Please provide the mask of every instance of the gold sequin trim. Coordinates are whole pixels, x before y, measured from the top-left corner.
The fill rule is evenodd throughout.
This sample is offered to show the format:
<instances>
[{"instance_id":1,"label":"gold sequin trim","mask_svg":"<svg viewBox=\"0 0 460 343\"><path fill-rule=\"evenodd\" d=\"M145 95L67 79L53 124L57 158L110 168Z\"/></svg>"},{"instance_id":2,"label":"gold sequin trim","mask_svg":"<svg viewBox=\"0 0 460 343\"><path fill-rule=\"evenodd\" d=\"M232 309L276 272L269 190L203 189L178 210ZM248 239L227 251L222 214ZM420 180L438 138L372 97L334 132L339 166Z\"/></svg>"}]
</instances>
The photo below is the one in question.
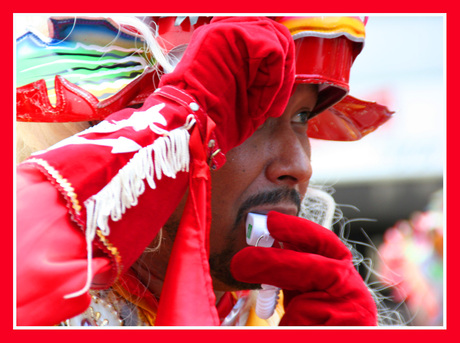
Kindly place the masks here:
<instances>
[{"instance_id":1,"label":"gold sequin trim","mask_svg":"<svg viewBox=\"0 0 460 343\"><path fill-rule=\"evenodd\" d=\"M59 172L50 165L44 160L36 158L30 158L22 163L35 163L39 165L46 170L46 171L56 182L60 186L67 196L71 203L72 207L75 211L77 215L79 215L82 207L79 203L75 190L69 181L59 174Z\"/></svg>"},{"instance_id":2,"label":"gold sequin trim","mask_svg":"<svg viewBox=\"0 0 460 343\"><path fill-rule=\"evenodd\" d=\"M120 254L118 250L113 244L108 241L107 237L103 235L99 228L96 232L96 233L100 240L111 254L112 254L117 264L118 271L118 275L120 275L122 267Z\"/></svg>"}]
</instances>

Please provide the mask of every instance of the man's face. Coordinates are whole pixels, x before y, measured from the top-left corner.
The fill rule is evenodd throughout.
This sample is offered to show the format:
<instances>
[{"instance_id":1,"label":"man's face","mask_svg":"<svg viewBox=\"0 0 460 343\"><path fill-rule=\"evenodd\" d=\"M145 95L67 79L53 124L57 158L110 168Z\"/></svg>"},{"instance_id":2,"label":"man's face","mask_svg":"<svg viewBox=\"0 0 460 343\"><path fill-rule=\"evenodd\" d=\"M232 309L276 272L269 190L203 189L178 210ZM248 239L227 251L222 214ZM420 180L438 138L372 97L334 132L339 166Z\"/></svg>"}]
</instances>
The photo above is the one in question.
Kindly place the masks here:
<instances>
[{"instance_id":1,"label":"man's face","mask_svg":"<svg viewBox=\"0 0 460 343\"><path fill-rule=\"evenodd\" d=\"M210 266L215 290L227 291L232 290L253 288L256 286L238 282L231 275L229 269L230 262L235 253L247 246L245 238L245 216L250 212L265 214L272 210L292 215L296 215L300 207L300 202L306 192L312 172L310 162L310 144L306 133L308 118L317 101L317 86L304 84L298 85L283 115L277 118L269 118L246 142L226 153L227 161L221 169L211 173L212 181L212 221L210 237Z\"/></svg>"}]
</instances>

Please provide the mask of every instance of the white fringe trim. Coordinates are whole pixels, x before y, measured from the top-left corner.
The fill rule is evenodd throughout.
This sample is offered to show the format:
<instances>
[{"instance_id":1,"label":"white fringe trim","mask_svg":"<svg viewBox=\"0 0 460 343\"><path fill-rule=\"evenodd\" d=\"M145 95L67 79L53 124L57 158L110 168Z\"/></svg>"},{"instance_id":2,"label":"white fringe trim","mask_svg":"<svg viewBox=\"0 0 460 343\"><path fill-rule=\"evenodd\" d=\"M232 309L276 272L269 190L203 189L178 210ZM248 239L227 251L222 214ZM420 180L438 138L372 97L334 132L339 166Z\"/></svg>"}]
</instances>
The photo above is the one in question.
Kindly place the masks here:
<instances>
[{"instance_id":1,"label":"white fringe trim","mask_svg":"<svg viewBox=\"0 0 460 343\"><path fill-rule=\"evenodd\" d=\"M90 289L92 278L92 245L98 227L103 236L107 236L111 233L108 223L109 216L112 221L119 221L122 217L126 210L137 205L139 196L145 192L145 179L151 189L156 189L155 176L158 181L164 176L174 178L178 172L183 171L188 172L190 160L189 147L190 134L188 130L192 128L196 121L193 115L189 115L184 126L171 131L167 131L154 126L150 126L154 132L163 136L158 138L150 145L139 150L123 168L112 179L102 190L85 201L87 216L86 238L88 267L86 284L82 290L64 296L65 299L77 297L85 293Z\"/></svg>"}]
</instances>

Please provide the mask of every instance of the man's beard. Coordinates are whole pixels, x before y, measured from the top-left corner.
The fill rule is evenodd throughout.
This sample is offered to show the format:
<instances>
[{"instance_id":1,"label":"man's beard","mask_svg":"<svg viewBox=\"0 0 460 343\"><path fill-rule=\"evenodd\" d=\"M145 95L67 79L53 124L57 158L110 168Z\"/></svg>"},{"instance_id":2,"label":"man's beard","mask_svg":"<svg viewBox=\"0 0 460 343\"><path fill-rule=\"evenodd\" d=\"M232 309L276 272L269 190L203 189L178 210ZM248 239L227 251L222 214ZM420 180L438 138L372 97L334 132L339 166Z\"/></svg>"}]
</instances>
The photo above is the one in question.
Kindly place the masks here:
<instances>
[{"instance_id":1,"label":"man's beard","mask_svg":"<svg viewBox=\"0 0 460 343\"><path fill-rule=\"evenodd\" d=\"M239 290L256 289L260 288L260 284L250 284L238 281L232 275L230 271L230 264L233 257L238 251L235 250L235 246L238 246L236 237L238 237L237 231L242 220L246 220L243 217L248 210L254 207L264 205L276 205L283 202L289 202L293 203L300 209L301 200L300 195L297 191L293 189L284 188L271 191L260 193L250 197L240 206L232 229L227 235L225 239L227 243L224 250L210 255L210 260L209 260L212 278L215 278L234 290Z\"/></svg>"},{"instance_id":2,"label":"man's beard","mask_svg":"<svg viewBox=\"0 0 460 343\"><path fill-rule=\"evenodd\" d=\"M227 248L220 252L211 255L209 260L210 264L211 276L226 285L229 289L234 290L239 290L256 289L260 288L260 284L250 284L238 281L232 275L230 271L230 266L231 260L237 251L234 251L233 244L227 246Z\"/></svg>"}]
</instances>

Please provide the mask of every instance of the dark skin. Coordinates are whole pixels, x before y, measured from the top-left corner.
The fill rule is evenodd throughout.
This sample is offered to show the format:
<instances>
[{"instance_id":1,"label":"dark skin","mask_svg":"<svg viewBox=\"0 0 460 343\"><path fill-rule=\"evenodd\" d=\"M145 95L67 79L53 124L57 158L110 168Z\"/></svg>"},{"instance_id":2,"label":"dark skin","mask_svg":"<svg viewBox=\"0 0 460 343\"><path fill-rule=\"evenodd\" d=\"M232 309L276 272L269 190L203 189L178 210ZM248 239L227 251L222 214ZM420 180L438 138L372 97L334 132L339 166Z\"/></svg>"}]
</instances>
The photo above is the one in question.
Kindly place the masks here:
<instances>
[{"instance_id":1,"label":"dark skin","mask_svg":"<svg viewBox=\"0 0 460 343\"><path fill-rule=\"evenodd\" d=\"M226 164L218 170L211 173L212 181L212 220L210 236L210 264L214 290L218 299L220 292L254 288L258 286L239 282L233 278L229 270L230 260L235 254L246 246L244 223L247 213L252 212L265 214L272 210L291 215L296 215L299 209L300 201L305 194L312 174L310 143L306 133L308 120L317 100L317 89L315 85L303 84L297 86L282 116L275 118L270 118L248 139L244 143L228 152ZM145 252L133 267L139 278L158 299L159 299L176 231L179 223L186 197L170 218L164 228L164 232L160 248L154 252Z\"/></svg>"}]
</instances>

